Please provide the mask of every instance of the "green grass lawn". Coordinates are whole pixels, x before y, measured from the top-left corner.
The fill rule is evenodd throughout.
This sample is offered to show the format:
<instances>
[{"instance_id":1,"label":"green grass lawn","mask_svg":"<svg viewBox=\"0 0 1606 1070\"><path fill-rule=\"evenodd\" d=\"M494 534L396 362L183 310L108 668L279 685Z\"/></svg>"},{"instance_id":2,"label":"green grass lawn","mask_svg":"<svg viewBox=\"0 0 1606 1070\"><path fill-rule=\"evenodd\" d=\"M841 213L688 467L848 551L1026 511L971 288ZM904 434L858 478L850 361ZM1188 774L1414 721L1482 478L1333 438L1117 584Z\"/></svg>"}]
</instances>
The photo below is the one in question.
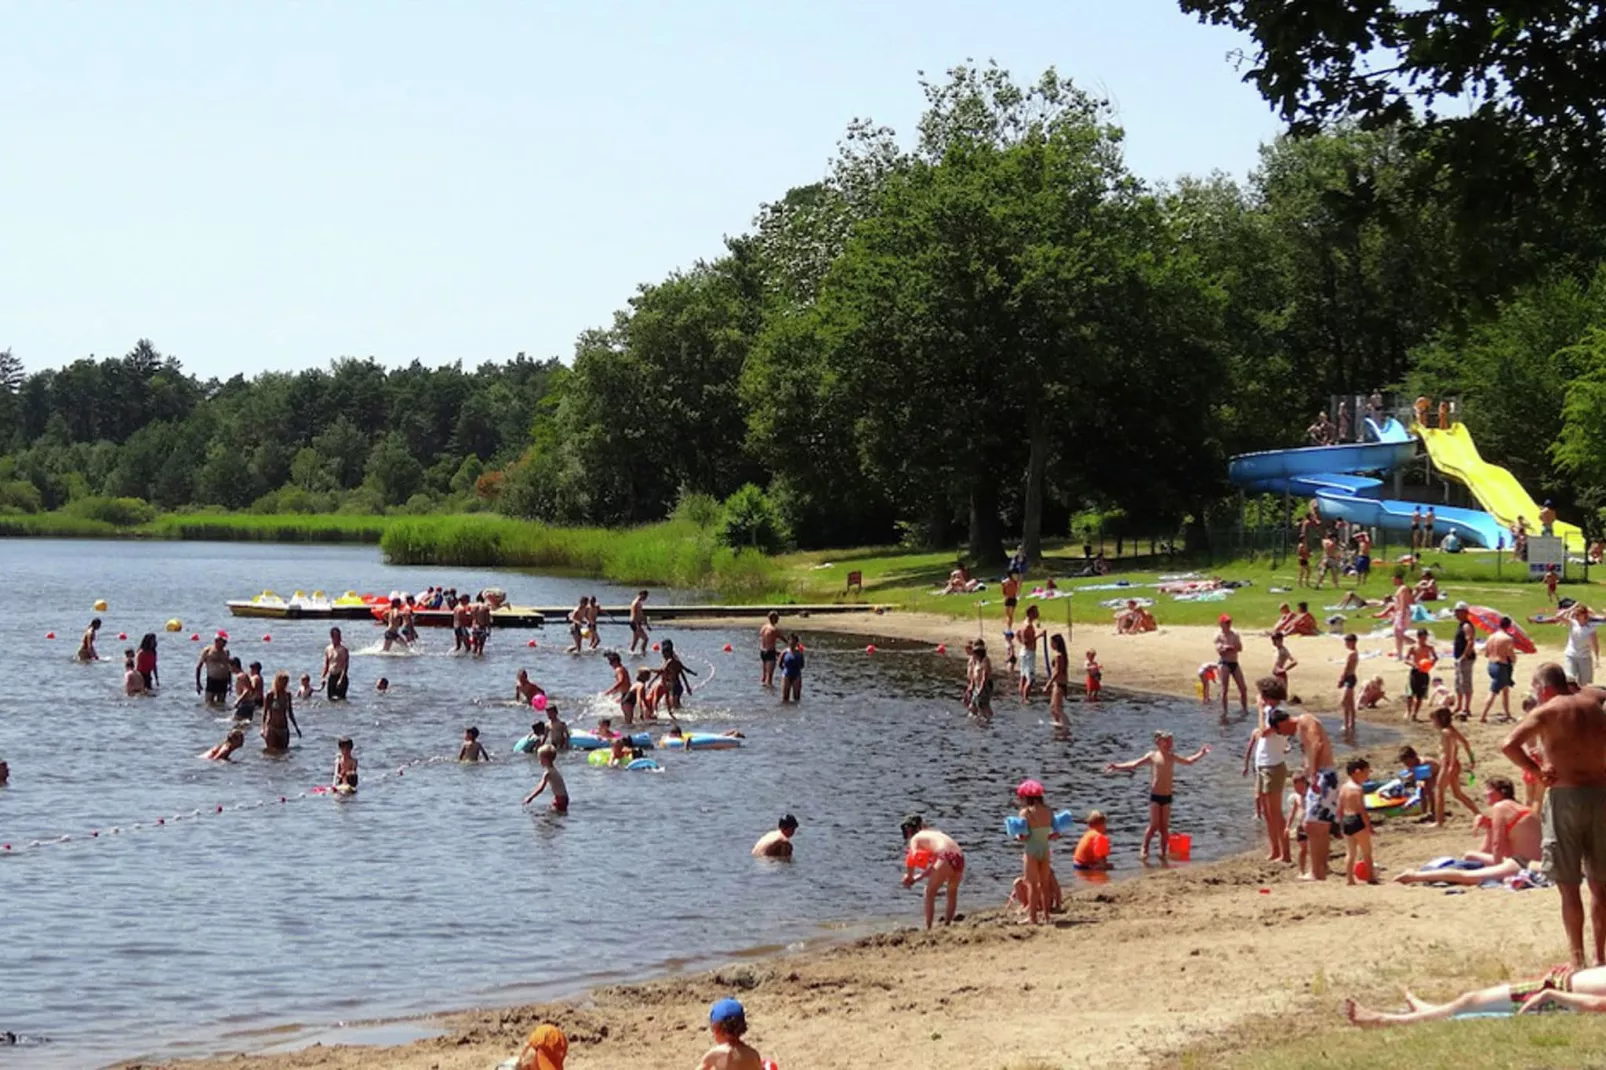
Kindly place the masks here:
<instances>
[{"instance_id":1,"label":"green grass lawn","mask_svg":"<svg viewBox=\"0 0 1606 1070\"><path fill-rule=\"evenodd\" d=\"M986 620L1002 620L1002 599L995 577L987 577L989 590L971 595L936 595L956 561L953 552L915 553L892 548L800 553L776 559L786 580L786 593L799 602L834 602L854 597L844 593L848 572L859 571L863 577L863 600L915 611ZM1191 571L1186 565L1158 565L1146 559L1130 559L1105 578L1057 580L1062 591L1126 580L1133 584L1130 596L1154 598L1156 618L1164 625L1213 625L1220 614L1228 611L1243 628L1262 628L1275 621L1280 603L1305 600L1321 620L1343 595L1328 586L1319 591L1294 588L1297 564L1290 556L1274 567L1268 557L1195 568L1200 574L1249 583L1218 602L1177 602L1152 590L1159 577ZM1521 621L1550 607L1543 585L1525 580L1523 569L1490 553L1426 556L1423 567L1434 570L1449 605L1459 599L1496 608ZM1078 622L1110 621L1112 612L1099 603L1127 596L1125 591L1105 590L1042 603L1024 598L1022 605L1038 604L1050 624L1062 623L1068 610ZM1079 566L1080 550L1050 552L1022 587L1028 592L1049 576L1062 577ZM1361 595L1378 600L1390 591L1393 567L1378 563ZM1580 574L1562 585L1560 594L1594 603L1596 581L1585 584ZM1350 629L1363 634L1383 624L1368 617L1374 610L1344 610ZM1452 623L1427 625L1441 639L1453 635ZM1354 579L1348 578L1341 591L1354 589ZM1547 630L1536 626L1539 639Z\"/></svg>"}]
</instances>

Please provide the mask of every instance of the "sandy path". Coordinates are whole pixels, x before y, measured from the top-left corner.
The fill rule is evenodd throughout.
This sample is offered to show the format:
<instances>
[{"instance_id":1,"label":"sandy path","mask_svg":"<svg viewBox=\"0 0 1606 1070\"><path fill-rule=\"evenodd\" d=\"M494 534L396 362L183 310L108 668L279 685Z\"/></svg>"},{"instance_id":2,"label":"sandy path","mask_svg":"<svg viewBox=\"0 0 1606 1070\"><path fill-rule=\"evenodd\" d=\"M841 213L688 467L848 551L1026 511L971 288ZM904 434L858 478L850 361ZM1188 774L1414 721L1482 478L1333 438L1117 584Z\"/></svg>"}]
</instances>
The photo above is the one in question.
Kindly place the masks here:
<instances>
[{"instance_id":1,"label":"sandy path","mask_svg":"<svg viewBox=\"0 0 1606 1070\"><path fill-rule=\"evenodd\" d=\"M1453 896L1436 889L1301 884L1283 867L1244 857L1074 892L1056 926L1034 931L987 910L935 935L901 930L835 948L773 958L692 977L601 989L573 1003L461 1014L447 1020L450 1035L391 1049L319 1047L288 1055L220 1058L183 1063L189 1070L388 1067L397 1070L484 1070L516 1051L525 1033L542 1019L559 1022L572 1036L571 1068L692 1066L707 1044L704 1014L711 1000L735 991L748 1006L754 1042L783 1068L994 1068L1013 1070L1148 1064L1197 1042L1218 1042L1277 1014L1279 1032L1311 1027L1287 1012L1316 1007L1318 1024L1336 1021L1338 997L1352 992L1388 999L1407 981L1431 995L1532 970L1565 955L1554 892L1471 891ZM1209 657L1211 628L1172 628L1130 639L1078 627L1075 650L1096 644L1110 685L1193 696L1197 665ZM1379 836L1376 855L1386 874L1472 845L1470 824L1463 814L1442 831L1397 821ZM799 627L947 643L955 651L975 627L935 617L890 614L872 619L821 618L795 622ZM1336 639L1297 640L1293 689L1316 708L1330 707L1340 647ZM1501 728L1473 723L1469 735L1485 762L1484 773L1510 772L1496 750ZM1269 670L1270 644L1245 635L1247 673ZM1385 658L1367 662L1398 691L1405 671ZM1385 710L1368 715L1398 725L1398 713ZM1374 764L1390 768L1393 755L1378 755Z\"/></svg>"}]
</instances>

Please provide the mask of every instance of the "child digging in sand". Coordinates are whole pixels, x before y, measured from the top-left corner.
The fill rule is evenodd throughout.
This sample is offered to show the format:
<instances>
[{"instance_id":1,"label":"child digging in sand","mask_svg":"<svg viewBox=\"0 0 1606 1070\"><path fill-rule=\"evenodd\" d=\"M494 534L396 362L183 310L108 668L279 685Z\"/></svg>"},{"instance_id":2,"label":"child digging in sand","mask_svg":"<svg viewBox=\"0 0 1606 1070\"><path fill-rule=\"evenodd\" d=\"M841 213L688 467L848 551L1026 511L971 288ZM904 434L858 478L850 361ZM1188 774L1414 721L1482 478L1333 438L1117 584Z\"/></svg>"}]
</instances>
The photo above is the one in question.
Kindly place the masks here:
<instances>
[{"instance_id":1,"label":"child digging in sand","mask_svg":"<svg viewBox=\"0 0 1606 1070\"><path fill-rule=\"evenodd\" d=\"M1173 798L1173 781L1175 764L1192 765L1210 752L1211 748L1207 743L1191 756L1183 756L1175 754L1172 733L1157 730L1154 734L1155 749L1132 761L1121 763L1107 763L1105 773L1123 772L1130 776L1140 767L1149 766L1151 770L1149 821L1144 837L1141 858L1148 859L1151 841L1158 833L1162 861L1167 860L1169 848L1169 823Z\"/></svg>"},{"instance_id":2,"label":"child digging in sand","mask_svg":"<svg viewBox=\"0 0 1606 1070\"><path fill-rule=\"evenodd\" d=\"M1109 859L1110 849L1106 816L1100 810L1092 810L1087 816L1086 823L1088 827L1079 840L1073 854L1073 867L1080 871L1108 871L1112 865Z\"/></svg>"},{"instance_id":3,"label":"child digging in sand","mask_svg":"<svg viewBox=\"0 0 1606 1070\"><path fill-rule=\"evenodd\" d=\"M1358 875L1368 883L1378 883L1373 868L1370 820L1365 808L1365 781L1370 769L1369 763L1363 758L1353 758L1346 763L1347 781L1339 792L1338 814L1345 843L1347 882L1350 886L1356 884ZM1358 867L1364 867L1364 875L1358 874Z\"/></svg>"}]
</instances>

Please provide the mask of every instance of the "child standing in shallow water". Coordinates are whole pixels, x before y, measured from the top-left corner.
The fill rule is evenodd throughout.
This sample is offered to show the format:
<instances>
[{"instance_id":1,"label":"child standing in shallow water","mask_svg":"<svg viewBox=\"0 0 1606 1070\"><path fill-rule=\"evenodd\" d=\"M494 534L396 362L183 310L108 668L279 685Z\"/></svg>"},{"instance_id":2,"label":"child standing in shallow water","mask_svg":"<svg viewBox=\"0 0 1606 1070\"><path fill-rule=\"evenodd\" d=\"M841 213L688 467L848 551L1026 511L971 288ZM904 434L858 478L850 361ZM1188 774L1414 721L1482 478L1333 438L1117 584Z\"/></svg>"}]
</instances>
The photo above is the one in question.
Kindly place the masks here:
<instances>
[{"instance_id":1,"label":"child standing in shallow water","mask_svg":"<svg viewBox=\"0 0 1606 1070\"><path fill-rule=\"evenodd\" d=\"M1098 701L1100 696L1102 677L1102 669L1097 660L1096 651L1090 649L1086 652L1085 663L1086 685L1084 700L1088 702Z\"/></svg>"},{"instance_id":2,"label":"child standing in shallow water","mask_svg":"<svg viewBox=\"0 0 1606 1070\"><path fill-rule=\"evenodd\" d=\"M1169 849L1169 822L1173 800L1173 785L1175 764L1192 765L1210 752L1211 748L1207 743L1191 756L1183 756L1175 754L1172 733L1157 730L1154 734L1155 748L1138 759L1122 763L1107 763L1105 773L1124 772L1130 775L1143 766L1151 767L1149 822L1145 832L1141 856L1146 859L1150 856L1150 842L1158 833L1160 845L1160 858L1166 860Z\"/></svg>"},{"instance_id":3,"label":"child standing in shallow water","mask_svg":"<svg viewBox=\"0 0 1606 1070\"><path fill-rule=\"evenodd\" d=\"M550 787L552 794L551 811L558 814L566 814L569 804L565 781L554 765L557 749L549 743L540 747L537 753L538 760L543 770L543 775L534 790L523 799L522 805L527 805Z\"/></svg>"},{"instance_id":4,"label":"child standing in shallow water","mask_svg":"<svg viewBox=\"0 0 1606 1070\"><path fill-rule=\"evenodd\" d=\"M1023 877L1027 886L1027 919L1030 924L1040 924L1047 920L1049 909L1050 853L1050 841L1059 838L1053 827L1052 813L1044 803L1044 788L1038 781L1029 779L1018 785L1016 795L1023 806L1018 815L1026 824L1026 832L1018 838L1025 842Z\"/></svg>"},{"instance_id":5,"label":"child standing in shallow water","mask_svg":"<svg viewBox=\"0 0 1606 1070\"><path fill-rule=\"evenodd\" d=\"M341 737L336 745L338 749L332 785L337 792L356 792L358 785L358 762L353 753L354 743L350 737Z\"/></svg>"},{"instance_id":6,"label":"child standing in shallow water","mask_svg":"<svg viewBox=\"0 0 1606 1070\"><path fill-rule=\"evenodd\" d=\"M967 676L966 704L974 716L984 722L990 722L993 716L992 701L994 686L991 664L984 641L978 639L971 647Z\"/></svg>"}]
</instances>

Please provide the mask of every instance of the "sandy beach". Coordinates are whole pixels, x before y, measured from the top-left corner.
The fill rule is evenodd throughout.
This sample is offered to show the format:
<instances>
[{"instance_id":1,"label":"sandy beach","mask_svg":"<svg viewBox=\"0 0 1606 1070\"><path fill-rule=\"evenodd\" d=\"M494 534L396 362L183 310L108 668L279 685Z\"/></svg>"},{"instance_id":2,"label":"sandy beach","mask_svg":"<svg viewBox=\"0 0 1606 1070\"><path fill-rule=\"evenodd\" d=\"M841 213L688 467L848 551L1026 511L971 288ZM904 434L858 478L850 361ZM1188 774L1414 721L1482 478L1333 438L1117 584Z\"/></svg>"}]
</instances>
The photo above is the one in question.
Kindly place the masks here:
<instances>
[{"instance_id":1,"label":"sandy beach","mask_svg":"<svg viewBox=\"0 0 1606 1070\"><path fill-rule=\"evenodd\" d=\"M1172 1064L1185 1051L1224 1051L1275 1037L1338 1027L1345 994L1395 1003L1403 983L1430 997L1530 972L1566 958L1554 891L1474 890L1448 896L1441 888L1299 883L1289 869L1251 854L1211 864L1184 865L1104 886L1067 885L1067 909L1051 928L1031 929L1000 913L997 903L960 900L966 918L951 929L928 934L904 928L839 946L747 962L698 975L605 988L564 1003L460 1013L442 1019L448 1035L393 1048L319 1046L288 1054L119 1064L125 1068L167 1066L192 1070L388 1067L397 1070L484 1070L515 1053L533 1025L553 1020L571 1036L570 1068L691 1066L707 1047L706 1008L717 997L736 993L748 1007L752 1043L782 1067L859 1068L987 1067L1010 1070ZM1115 637L1107 627L1077 626L1072 668L1087 647L1097 646L1107 686L1195 698L1196 667L1211 656L1211 628L1173 627L1137 637ZM976 632L972 622L889 612L875 617L796 620L796 627L949 645L958 693L962 668L959 646ZM1384 879L1428 858L1477 846L1464 810L1441 831L1401 819L1387 824L1375 842ZM1334 638L1293 640L1299 661L1291 686L1309 708L1331 710L1342 645ZM1505 727L1474 720L1466 728L1485 776L1511 772L1497 748ZM1397 704L1362 716L1397 728L1420 747L1437 747L1423 727L1404 724ZM1381 656L1363 662L1361 676L1384 675L1392 695L1404 690L1405 668ZM1269 670L1271 646L1243 629L1248 678ZM1394 768L1393 753L1372 753L1375 768ZM1239 761L1237 749L1225 744L1212 760ZM1244 782L1244 821L1252 821L1252 789ZM809 865L811 845L800 841L798 865ZM1519 662L1519 684L1540 659ZM1383 639L1362 640L1361 651L1383 648ZM916 921L919 901L911 894L908 918ZM1200 711L1213 724L1218 706Z\"/></svg>"}]
</instances>

